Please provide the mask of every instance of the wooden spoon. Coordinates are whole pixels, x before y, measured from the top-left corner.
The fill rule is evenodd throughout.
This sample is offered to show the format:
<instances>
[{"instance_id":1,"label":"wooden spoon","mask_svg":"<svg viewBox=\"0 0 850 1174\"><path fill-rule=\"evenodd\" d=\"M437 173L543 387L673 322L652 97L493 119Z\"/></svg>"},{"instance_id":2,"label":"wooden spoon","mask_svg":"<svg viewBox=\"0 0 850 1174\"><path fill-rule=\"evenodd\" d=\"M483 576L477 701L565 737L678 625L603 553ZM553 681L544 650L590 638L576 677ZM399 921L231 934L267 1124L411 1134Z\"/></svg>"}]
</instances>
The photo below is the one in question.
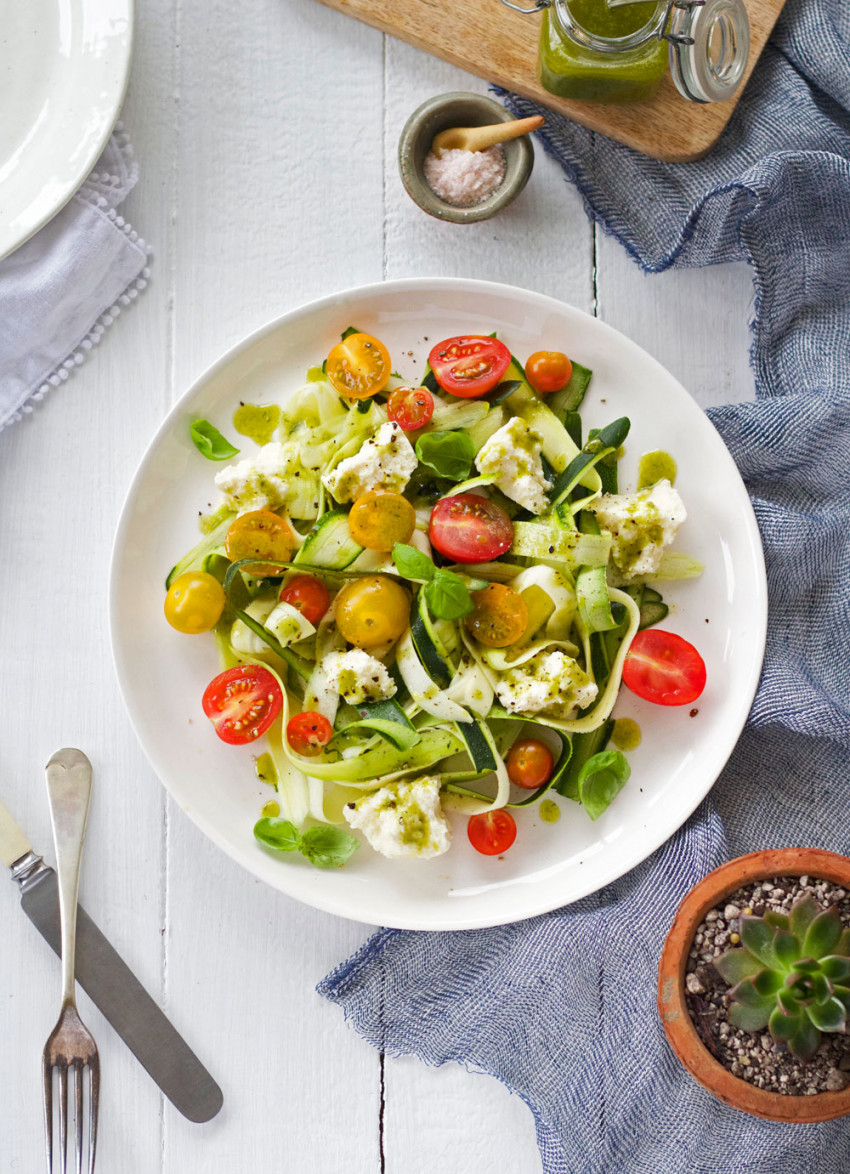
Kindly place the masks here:
<instances>
[{"instance_id":1,"label":"wooden spoon","mask_svg":"<svg viewBox=\"0 0 850 1174\"><path fill-rule=\"evenodd\" d=\"M545 121L543 116L538 115L522 119L485 126L448 128L440 132L434 137L431 149L439 158L444 150L457 149L472 151L481 151L495 144L517 138L539 128Z\"/></svg>"}]
</instances>

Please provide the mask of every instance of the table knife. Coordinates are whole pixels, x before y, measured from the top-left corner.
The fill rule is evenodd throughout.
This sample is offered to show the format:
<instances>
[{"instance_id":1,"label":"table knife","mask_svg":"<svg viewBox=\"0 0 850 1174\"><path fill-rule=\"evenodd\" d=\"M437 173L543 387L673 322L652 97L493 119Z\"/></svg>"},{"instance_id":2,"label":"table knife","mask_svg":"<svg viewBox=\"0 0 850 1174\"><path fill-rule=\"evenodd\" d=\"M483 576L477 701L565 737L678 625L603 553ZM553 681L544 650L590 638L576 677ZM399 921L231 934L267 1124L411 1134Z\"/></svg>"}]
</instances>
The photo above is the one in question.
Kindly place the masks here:
<instances>
[{"instance_id":1,"label":"table knife","mask_svg":"<svg viewBox=\"0 0 850 1174\"><path fill-rule=\"evenodd\" d=\"M219 1112L224 1099L220 1088L83 908L78 906L76 979L167 1097L183 1115L193 1122L207 1122ZM56 873L35 852L5 807L0 802L0 860L8 866L19 887L24 911L55 952L60 955L59 909Z\"/></svg>"}]
</instances>

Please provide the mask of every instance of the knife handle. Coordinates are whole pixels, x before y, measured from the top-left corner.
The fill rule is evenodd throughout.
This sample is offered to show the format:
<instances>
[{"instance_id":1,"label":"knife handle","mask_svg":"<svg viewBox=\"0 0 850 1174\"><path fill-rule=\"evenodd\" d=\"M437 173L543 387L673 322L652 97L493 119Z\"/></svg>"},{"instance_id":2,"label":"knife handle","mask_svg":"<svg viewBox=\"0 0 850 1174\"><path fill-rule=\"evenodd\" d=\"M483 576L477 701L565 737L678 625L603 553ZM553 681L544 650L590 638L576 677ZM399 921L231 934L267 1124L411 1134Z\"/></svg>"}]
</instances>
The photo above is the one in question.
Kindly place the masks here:
<instances>
[{"instance_id":1,"label":"knife handle","mask_svg":"<svg viewBox=\"0 0 850 1174\"><path fill-rule=\"evenodd\" d=\"M0 859L6 865L10 867L18 860L32 851L31 846L11 815L0 801Z\"/></svg>"}]
</instances>

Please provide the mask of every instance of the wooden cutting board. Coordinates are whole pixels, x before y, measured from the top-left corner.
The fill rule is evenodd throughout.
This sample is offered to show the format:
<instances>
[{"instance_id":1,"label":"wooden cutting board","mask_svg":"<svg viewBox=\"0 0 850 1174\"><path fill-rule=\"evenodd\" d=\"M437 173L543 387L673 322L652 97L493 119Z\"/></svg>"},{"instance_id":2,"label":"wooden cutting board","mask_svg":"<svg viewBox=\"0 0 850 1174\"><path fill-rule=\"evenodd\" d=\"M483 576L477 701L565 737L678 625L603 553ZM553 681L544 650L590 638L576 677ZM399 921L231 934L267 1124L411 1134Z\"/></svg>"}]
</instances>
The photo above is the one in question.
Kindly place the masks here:
<instances>
[{"instance_id":1,"label":"wooden cutting board","mask_svg":"<svg viewBox=\"0 0 850 1174\"><path fill-rule=\"evenodd\" d=\"M328 5L481 77L536 101L647 155L667 161L689 161L703 156L718 138L732 114L737 99L704 106L681 98L668 74L657 97L648 103L620 106L585 103L556 98L541 87L535 72L541 14L525 16L507 8L498 0L320 0ZM747 78L753 69L786 0L747 0L751 29L751 49Z\"/></svg>"}]
</instances>

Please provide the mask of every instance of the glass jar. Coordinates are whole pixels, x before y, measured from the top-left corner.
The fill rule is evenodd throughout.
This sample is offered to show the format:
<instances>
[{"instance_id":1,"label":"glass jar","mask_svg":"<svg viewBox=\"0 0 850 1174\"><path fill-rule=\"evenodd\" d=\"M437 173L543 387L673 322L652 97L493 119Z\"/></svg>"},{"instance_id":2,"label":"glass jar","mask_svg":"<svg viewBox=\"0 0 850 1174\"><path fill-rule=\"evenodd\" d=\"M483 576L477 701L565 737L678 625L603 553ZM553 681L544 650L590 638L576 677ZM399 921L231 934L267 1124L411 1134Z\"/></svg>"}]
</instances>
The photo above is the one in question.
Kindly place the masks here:
<instances>
[{"instance_id":1,"label":"glass jar","mask_svg":"<svg viewBox=\"0 0 850 1174\"><path fill-rule=\"evenodd\" d=\"M669 68L679 92L690 100L703 103L727 100L739 89L749 56L749 21L743 0L535 0L534 8L523 8L510 0L502 0L507 6L528 14L543 10L537 70L544 89L558 96L575 100L604 103L629 103L649 101L657 92Z\"/></svg>"}]
</instances>

